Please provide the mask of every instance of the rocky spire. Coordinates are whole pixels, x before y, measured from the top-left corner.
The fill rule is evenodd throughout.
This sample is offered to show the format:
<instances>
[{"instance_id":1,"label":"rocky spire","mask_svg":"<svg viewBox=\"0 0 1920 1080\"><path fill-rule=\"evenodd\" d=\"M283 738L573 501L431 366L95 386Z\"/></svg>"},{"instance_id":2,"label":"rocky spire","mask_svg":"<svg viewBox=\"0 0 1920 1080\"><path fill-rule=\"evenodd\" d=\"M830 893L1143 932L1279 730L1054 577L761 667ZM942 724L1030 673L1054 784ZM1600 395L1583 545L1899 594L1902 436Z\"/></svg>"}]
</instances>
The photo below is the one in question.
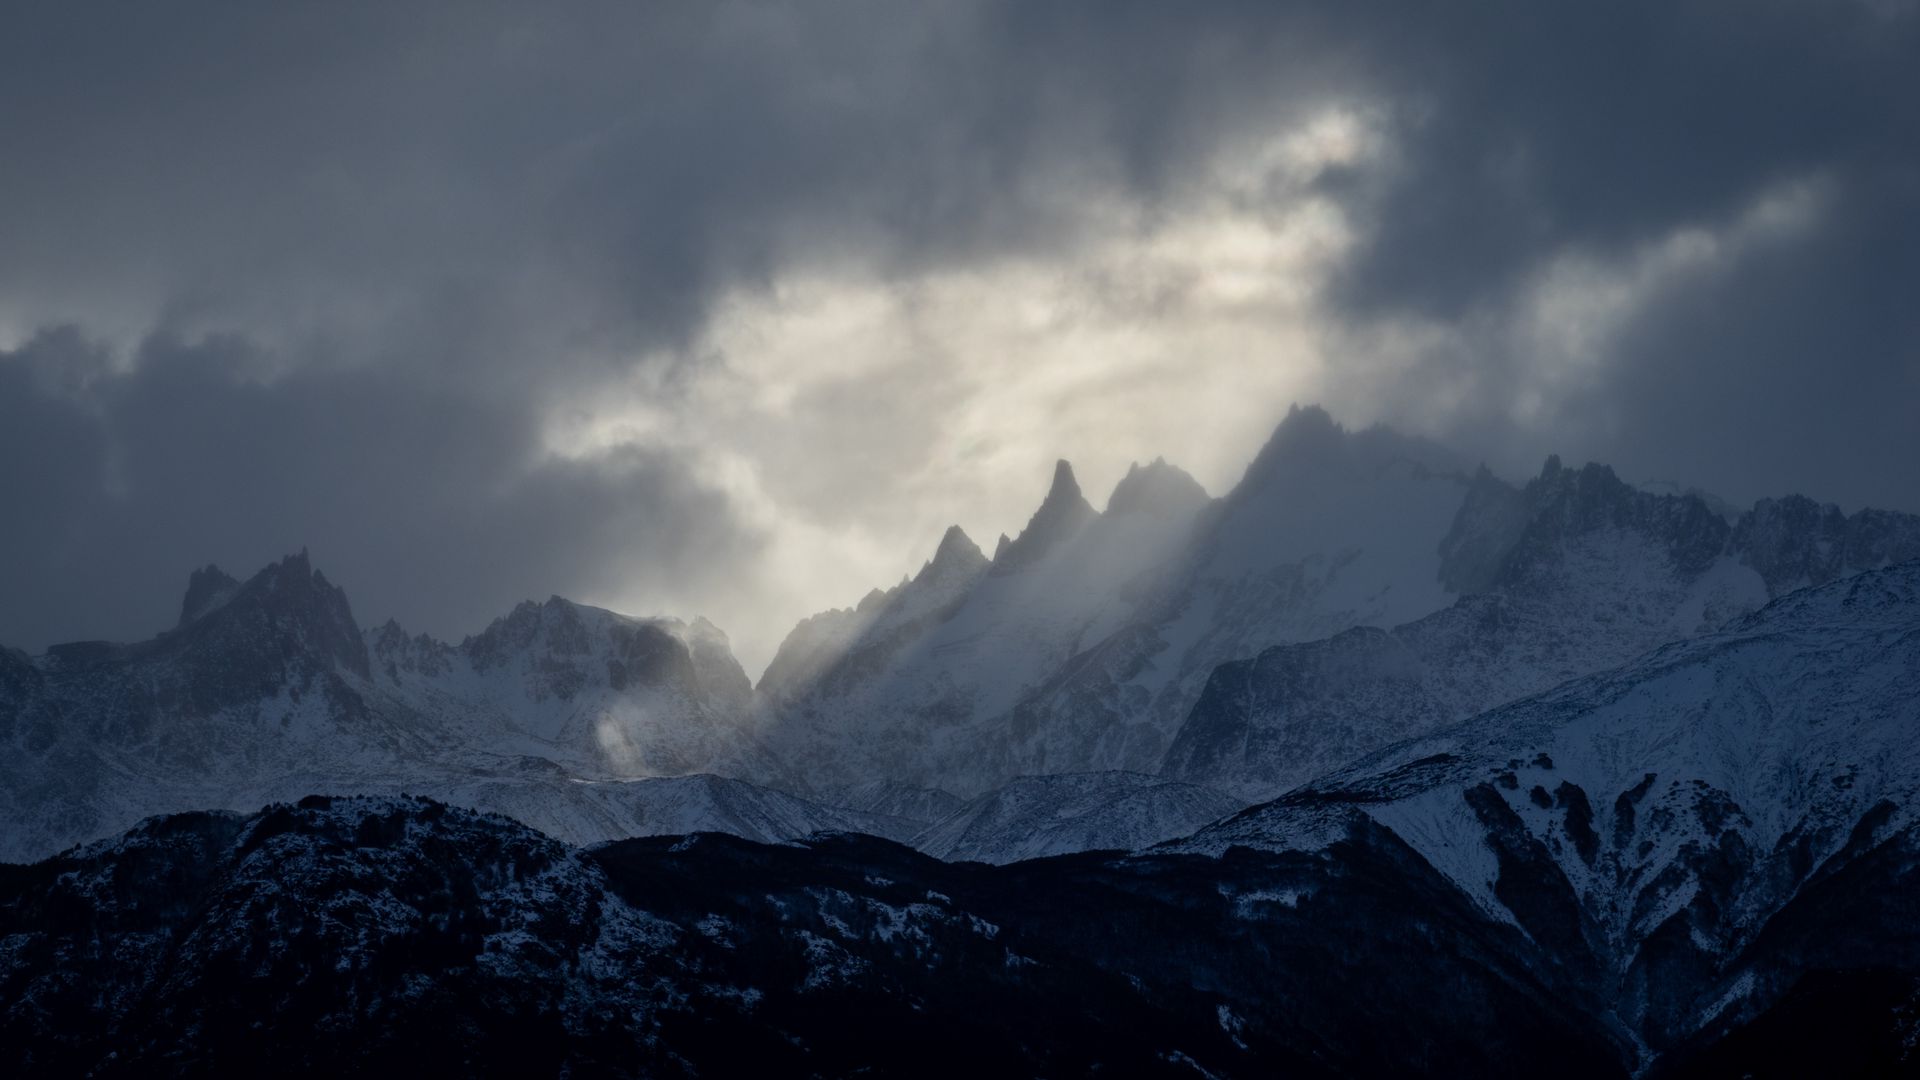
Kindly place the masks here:
<instances>
[{"instance_id":1,"label":"rocky spire","mask_svg":"<svg viewBox=\"0 0 1920 1080\"><path fill-rule=\"evenodd\" d=\"M229 600L240 585L238 581L211 563L192 572L177 625L182 626L192 622Z\"/></svg>"},{"instance_id":2,"label":"rocky spire","mask_svg":"<svg viewBox=\"0 0 1920 1080\"><path fill-rule=\"evenodd\" d=\"M313 567L305 549L266 567L241 585L211 566L193 574L183 611L185 621L172 637L175 642L215 668L231 673L219 676L225 686L240 687L252 678L263 692L272 693L287 668L325 669L332 666L369 677L371 670L366 641L353 616L344 592Z\"/></svg>"},{"instance_id":3,"label":"rocky spire","mask_svg":"<svg viewBox=\"0 0 1920 1080\"><path fill-rule=\"evenodd\" d=\"M1098 514L1084 497L1068 462L1063 459L1057 462L1051 487L1045 499L1020 535L996 554L994 568L996 572L1004 572L1035 563L1059 543L1075 534Z\"/></svg>"},{"instance_id":4,"label":"rocky spire","mask_svg":"<svg viewBox=\"0 0 1920 1080\"><path fill-rule=\"evenodd\" d=\"M944 582L967 578L985 569L989 561L981 550L958 525L952 525L945 533L932 559L927 562L913 580L922 583Z\"/></svg>"}]
</instances>

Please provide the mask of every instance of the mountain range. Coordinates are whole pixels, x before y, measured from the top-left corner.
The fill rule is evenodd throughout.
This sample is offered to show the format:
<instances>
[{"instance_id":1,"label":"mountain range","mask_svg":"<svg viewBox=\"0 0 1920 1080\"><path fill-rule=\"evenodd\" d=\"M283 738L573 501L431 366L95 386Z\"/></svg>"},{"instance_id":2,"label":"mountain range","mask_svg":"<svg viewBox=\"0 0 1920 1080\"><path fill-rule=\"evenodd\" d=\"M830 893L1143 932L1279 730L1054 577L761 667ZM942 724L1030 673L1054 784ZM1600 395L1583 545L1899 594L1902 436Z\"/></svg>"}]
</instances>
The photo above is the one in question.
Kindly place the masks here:
<instances>
[{"instance_id":1,"label":"mountain range","mask_svg":"<svg viewBox=\"0 0 1920 1080\"><path fill-rule=\"evenodd\" d=\"M191 574L178 625L146 642L59 644L40 657L0 652L0 802L12 817L0 857L32 858L127 827L148 814L191 807L243 809L316 791L428 794L511 815L572 842L648 834L651 820L693 822L688 805L710 806L713 828L742 818L709 793L746 789L630 782L708 774L752 784L770 807L757 816L822 829L865 820L870 831L908 840L973 799L1034 789L1027 777L1099 773L1103 805L1143 805L1137 776L1159 777L1155 806L1210 807L1269 799L1368 752L1725 624L1790 590L1920 556L1920 517L1870 510L1848 515L1801 497L1762 501L1737 516L1706 496L1642 491L1597 464L1570 470L1554 459L1522 486L1462 468L1442 447L1381 428L1349 433L1318 408L1294 409L1228 496L1217 500L1164 460L1133 468L1096 512L1063 461L1030 524L987 558L956 525L912 579L799 623L754 687L711 622L624 616L561 599L524 603L456 646L387 623L360 629L345 594L299 553L241 582L210 565ZM1085 842L1165 839L1164 828L1087 830ZM889 787L913 805L861 805L861 785ZM1012 835L1007 851L1059 850Z\"/></svg>"},{"instance_id":2,"label":"mountain range","mask_svg":"<svg viewBox=\"0 0 1920 1080\"><path fill-rule=\"evenodd\" d=\"M990 865L947 861L849 831L771 847L711 833L572 848L511 820L417 799L312 797L255 813L175 814L29 867L0 867L0 1030L15 1076L165 1064L174 1071L399 1068L440 1060L473 1072L924 1074L1063 1073L1575 1076L1878 1075L1907 1071L1920 1022L1920 740L1920 561L1793 592L1718 630L1368 755L1284 795L1135 854L1095 852ZM935 854L973 855L976 822L1046 836L1045 808L1099 785L1055 776L977 801L934 833Z\"/></svg>"},{"instance_id":3,"label":"mountain range","mask_svg":"<svg viewBox=\"0 0 1920 1080\"><path fill-rule=\"evenodd\" d=\"M1518 485L1385 427L1350 432L1312 407L1291 412L1233 490L1218 499L1164 460L1133 468L1097 510L1063 461L1027 527L986 554L956 525L915 576L796 625L755 686L709 621L621 615L558 598L524 603L458 644L356 621L346 596L300 552L241 581L211 566L191 573L178 624L148 641L0 651L0 859L16 860L0 887L0 1021L25 1073L166 1060L185 1070L340 1066L324 1039L271 1051L235 1023L355 1030L370 1039L364 1061L397 1064L428 1045L474 1064L650 1074L738 1069L913 1072L912 1046L943 1045L955 1071L1305 1072L1689 1074L1776 1068L1844 1024L1860 1062L1904 1062L1920 1031L1920 957L1913 945L1920 690L1920 517L1777 497L1738 511L1707 495L1631 485L1603 465L1547 464ZM452 1008L497 1020L411 1045L399 1032ZM63 1035L104 1025L118 1033L107 1052ZM309 992L262 990L292 972ZM848 1017L886 1017L883 1038Z\"/></svg>"}]
</instances>

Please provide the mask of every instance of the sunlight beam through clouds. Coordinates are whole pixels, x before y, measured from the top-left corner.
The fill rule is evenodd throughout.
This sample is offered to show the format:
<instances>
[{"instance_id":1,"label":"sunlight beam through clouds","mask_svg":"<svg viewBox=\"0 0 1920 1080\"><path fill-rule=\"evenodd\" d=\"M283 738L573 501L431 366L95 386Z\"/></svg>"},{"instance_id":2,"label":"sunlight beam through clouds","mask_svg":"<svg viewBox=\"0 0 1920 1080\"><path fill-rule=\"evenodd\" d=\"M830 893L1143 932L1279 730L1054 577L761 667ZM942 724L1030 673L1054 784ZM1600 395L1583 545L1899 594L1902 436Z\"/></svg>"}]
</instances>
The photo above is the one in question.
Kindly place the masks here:
<instances>
[{"instance_id":1,"label":"sunlight beam through clouds","mask_svg":"<svg viewBox=\"0 0 1920 1080\"><path fill-rule=\"evenodd\" d=\"M182 569L215 560L237 573L308 545L366 618L458 639L522 600L556 593L640 614L711 615L739 640L752 668L797 618L912 572L954 521L986 548L1023 524L1064 456L1098 505L1130 462L1164 455L1222 494L1292 401L1321 403L1344 423L1429 434L1517 479L1551 453L1701 485L1737 501L1795 490L1848 507L1916 508L1920 335L1909 293L1920 272L1914 5L1624 2L1539 15L1537 5L1028 3L587 5L559 19L484 0L452 10L350 1L313 12L184 4L99 14L30 2L0 39L0 121L15 168L0 171L0 487L19 496L0 544L0 644L36 649L75 636L142 638L173 620Z\"/></svg>"},{"instance_id":2,"label":"sunlight beam through clouds","mask_svg":"<svg viewBox=\"0 0 1920 1080\"><path fill-rule=\"evenodd\" d=\"M598 388L553 410L548 445L557 456L588 459L631 444L667 450L687 460L765 532L768 547L736 611L706 611L729 630L750 670L757 670L792 623L814 611L853 603L868 589L917 570L948 524L959 523L990 553L998 533L1016 534L1041 498L1055 458L1068 458L1096 507L1131 463L1165 455L1218 494L1229 489L1288 404L1319 393L1325 360L1314 349L1317 290L1350 244L1350 225L1338 206L1311 186L1326 169L1360 167L1379 152L1380 135L1359 110L1331 108L1272 138L1228 147L1174 205L1151 212L1113 193L1085 192L1078 242L1064 256L1004 258L897 279L874 265L787 268L768 287L742 288L723 297L691 350L705 363L684 366L689 382L669 389L659 376L671 363L640 363L625 387Z\"/></svg>"}]
</instances>

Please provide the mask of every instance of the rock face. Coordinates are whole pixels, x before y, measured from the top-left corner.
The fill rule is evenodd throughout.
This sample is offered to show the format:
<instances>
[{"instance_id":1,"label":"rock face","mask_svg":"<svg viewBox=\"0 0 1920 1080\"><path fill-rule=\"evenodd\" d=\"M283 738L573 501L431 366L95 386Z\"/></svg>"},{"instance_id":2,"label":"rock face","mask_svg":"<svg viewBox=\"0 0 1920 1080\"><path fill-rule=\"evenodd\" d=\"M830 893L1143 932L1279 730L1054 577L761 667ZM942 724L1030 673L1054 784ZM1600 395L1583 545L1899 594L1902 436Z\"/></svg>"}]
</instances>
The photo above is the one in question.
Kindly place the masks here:
<instances>
[{"instance_id":1,"label":"rock face","mask_svg":"<svg viewBox=\"0 0 1920 1080\"><path fill-rule=\"evenodd\" d=\"M393 623L362 633L345 596L301 554L276 562L241 584L211 566L193 573L179 626L149 641L128 645L94 642L57 646L37 660L9 652L0 658L0 803L13 823L0 837L0 859L31 859L125 827L150 814L196 807L243 807L318 791L428 791L469 796L477 806L511 806L538 825L584 840L634 832L584 833L582 822L631 827L644 818L592 788L570 781L723 771L745 775L770 767L746 728L752 690L718 630L703 620L634 619L560 600L524 605L458 647L411 635Z\"/></svg>"},{"instance_id":2,"label":"rock face","mask_svg":"<svg viewBox=\"0 0 1920 1080\"><path fill-rule=\"evenodd\" d=\"M1776 594L1811 585L1819 585L1862 570L1920 557L1920 520L1912 515L1867 509L1848 516L1832 505L1820 505L1802 495L1760 500L1750 512L1742 516L1734 530L1734 546Z\"/></svg>"},{"instance_id":3,"label":"rock face","mask_svg":"<svg viewBox=\"0 0 1920 1080\"><path fill-rule=\"evenodd\" d=\"M1659 649L1614 671L1583 679L1376 753L1175 845L1174 850L1223 852L1242 846L1308 851L1340 840L1358 826L1387 828L1416 850L1492 918L1515 925L1546 946L1655 1052L1690 1052L1779 1007L1813 957L1870 956L1830 914L1855 903L1873 941L1920 911L1881 903L1873 893L1913 879L1920 803L1920 563L1907 563L1788 595L1720 631ZM1914 953L1895 949L1887 961L1912 976Z\"/></svg>"}]
</instances>

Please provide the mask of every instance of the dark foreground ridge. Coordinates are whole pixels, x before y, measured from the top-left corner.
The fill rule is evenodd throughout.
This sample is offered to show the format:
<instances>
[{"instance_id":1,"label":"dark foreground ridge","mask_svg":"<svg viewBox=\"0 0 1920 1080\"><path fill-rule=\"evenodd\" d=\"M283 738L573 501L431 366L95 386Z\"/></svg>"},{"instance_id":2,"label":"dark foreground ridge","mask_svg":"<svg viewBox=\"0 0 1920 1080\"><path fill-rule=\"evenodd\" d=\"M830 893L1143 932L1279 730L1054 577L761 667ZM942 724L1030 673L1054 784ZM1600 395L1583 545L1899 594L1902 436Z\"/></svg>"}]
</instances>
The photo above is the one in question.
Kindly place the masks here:
<instances>
[{"instance_id":1,"label":"dark foreground ridge","mask_svg":"<svg viewBox=\"0 0 1920 1080\"><path fill-rule=\"evenodd\" d=\"M1088 854L1002 866L943 863L887 841L850 834L773 847L709 833L574 849L509 820L419 799L313 798L250 815L185 814L150 820L122 837L33 865L0 868L0 1067L9 1075L265 1074L270 1072L633 1075L1335 1075L1626 1076L1637 1064L1632 1041L1574 969L1509 923L1491 921L1393 834L1363 825L1322 853L1229 851L1224 856ZM1910 1030L1916 980L1914 843L1900 833L1782 914L1757 951L1796 951L1807 970L1755 1023L1658 1063L1656 1074L1896 1067Z\"/></svg>"}]
</instances>

